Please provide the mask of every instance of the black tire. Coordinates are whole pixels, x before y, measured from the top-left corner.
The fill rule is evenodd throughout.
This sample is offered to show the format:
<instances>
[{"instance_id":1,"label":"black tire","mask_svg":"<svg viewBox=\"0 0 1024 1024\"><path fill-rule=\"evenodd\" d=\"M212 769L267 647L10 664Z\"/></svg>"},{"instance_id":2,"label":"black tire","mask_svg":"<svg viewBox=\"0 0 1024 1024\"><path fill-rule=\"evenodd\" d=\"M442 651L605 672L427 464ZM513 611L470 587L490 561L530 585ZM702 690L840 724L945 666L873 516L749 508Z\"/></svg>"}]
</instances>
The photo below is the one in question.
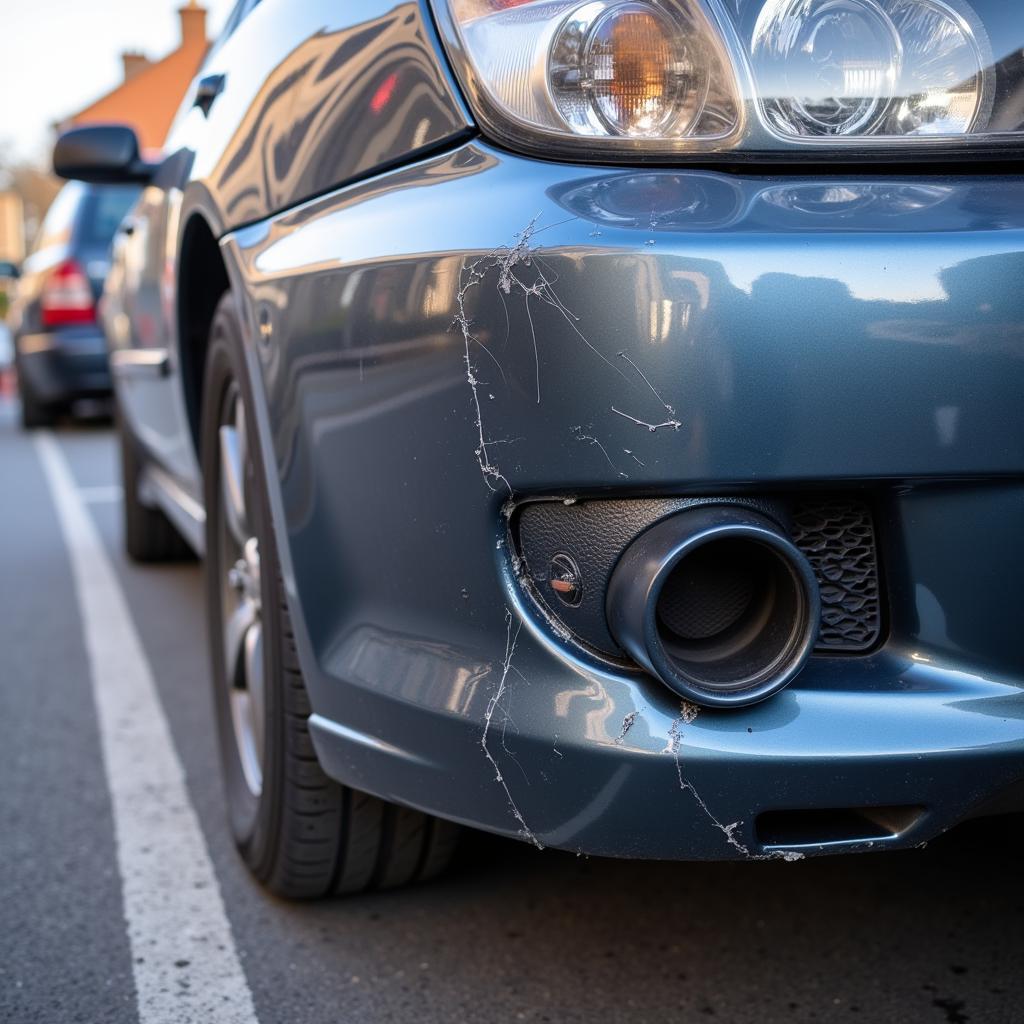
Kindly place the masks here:
<instances>
[{"instance_id":1,"label":"black tire","mask_svg":"<svg viewBox=\"0 0 1024 1024\"><path fill-rule=\"evenodd\" d=\"M202 459L207 516L205 572L214 695L230 824L238 850L255 876L275 894L290 899L308 899L394 887L437 875L454 855L459 828L451 823L376 798L331 780L319 766L307 724L311 709L299 664L272 532L262 464L257 454L241 460L247 532L258 542L259 616L263 688L261 741L259 790L247 778L231 701L237 696L240 659L229 669L223 628L231 609L226 596L238 579L225 588L224 573L235 552L222 491L221 426L241 422L247 452L253 452L256 437L250 386L243 366L242 331L232 296L226 294L217 308L211 329L203 390ZM234 421L225 420L225 400L235 401Z\"/></svg>"},{"instance_id":2,"label":"black tire","mask_svg":"<svg viewBox=\"0 0 1024 1024\"><path fill-rule=\"evenodd\" d=\"M118 411L117 416L122 472L122 488L123 534L126 553L134 561L142 563L155 563L187 560L195 557L193 551L161 510L144 505L139 499L139 485L144 462L138 443L129 430L122 415Z\"/></svg>"},{"instance_id":3,"label":"black tire","mask_svg":"<svg viewBox=\"0 0 1024 1024\"><path fill-rule=\"evenodd\" d=\"M20 402L21 427L26 430L40 429L53 426L57 419L56 410L42 402L36 397L20 375L18 379L18 389Z\"/></svg>"}]
</instances>

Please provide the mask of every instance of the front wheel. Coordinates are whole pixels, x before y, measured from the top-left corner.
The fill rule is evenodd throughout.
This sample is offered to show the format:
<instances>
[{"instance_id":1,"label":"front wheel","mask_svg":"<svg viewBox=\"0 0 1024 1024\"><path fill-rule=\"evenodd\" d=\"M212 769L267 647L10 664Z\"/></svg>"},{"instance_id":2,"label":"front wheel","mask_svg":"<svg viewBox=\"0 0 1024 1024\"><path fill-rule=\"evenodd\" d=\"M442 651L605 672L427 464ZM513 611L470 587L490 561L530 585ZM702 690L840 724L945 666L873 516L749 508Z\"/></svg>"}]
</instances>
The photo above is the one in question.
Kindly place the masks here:
<instances>
[{"instance_id":1,"label":"front wheel","mask_svg":"<svg viewBox=\"0 0 1024 1024\"><path fill-rule=\"evenodd\" d=\"M207 516L205 573L215 702L230 821L237 847L255 876L277 894L288 898L310 898L396 886L437 874L454 854L457 826L384 801L330 780L319 765L308 729L310 703L301 675L271 527L265 481L257 451L250 391L244 370L241 325L230 293L221 300L212 324L204 387L202 430L202 458Z\"/></svg>"}]
</instances>

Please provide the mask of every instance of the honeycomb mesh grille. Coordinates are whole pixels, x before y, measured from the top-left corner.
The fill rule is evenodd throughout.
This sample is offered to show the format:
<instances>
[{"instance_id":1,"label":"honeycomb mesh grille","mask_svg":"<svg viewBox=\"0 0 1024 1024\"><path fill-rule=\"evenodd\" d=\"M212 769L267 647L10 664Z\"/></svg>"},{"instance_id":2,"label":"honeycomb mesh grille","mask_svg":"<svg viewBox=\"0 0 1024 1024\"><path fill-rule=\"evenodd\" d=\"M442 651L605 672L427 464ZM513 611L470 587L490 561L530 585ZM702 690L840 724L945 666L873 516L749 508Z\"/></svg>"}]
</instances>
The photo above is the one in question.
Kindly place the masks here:
<instances>
[{"instance_id":1,"label":"honeycomb mesh grille","mask_svg":"<svg viewBox=\"0 0 1024 1024\"><path fill-rule=\"evenodd\" d=\"M874 531L870 509L863 502L847 499L805 499L797 502L793 508L792 533L794 542L808 559L818 580L821 600L821 624L816 648L820 650L843 652L867 651L877 643L881 632L880 590Z\"/></svg>"}]
</instances>

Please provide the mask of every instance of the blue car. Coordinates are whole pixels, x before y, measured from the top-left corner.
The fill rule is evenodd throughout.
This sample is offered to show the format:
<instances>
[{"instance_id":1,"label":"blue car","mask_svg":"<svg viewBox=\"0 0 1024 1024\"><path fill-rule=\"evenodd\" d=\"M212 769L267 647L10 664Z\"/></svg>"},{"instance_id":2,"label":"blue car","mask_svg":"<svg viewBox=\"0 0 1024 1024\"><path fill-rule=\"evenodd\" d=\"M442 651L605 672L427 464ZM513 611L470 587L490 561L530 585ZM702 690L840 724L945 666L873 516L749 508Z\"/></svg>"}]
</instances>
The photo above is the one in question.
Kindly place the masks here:
<instances>
[{"instance_id":1,"label":"blue car","mask_svg":"<svg viewBox=\"0 0 1024 1024\"><path fill-rule=\"evenodd\" d=\"M69 181L54 199L40 228L34 247L21 271L12 312L14 342L22 425L28 429L49 425L79 399L110 399L111 385L105 338L98 319L97 306L109 266L111 243L124 215L138 198L140 189L136 184L89 185Z\"/></svg>"},{"instance_id":2,"label":"blue car","mask_svg":"<svg viewBox=\"0 0 1024 1024\"><path fill-rule=\"evenodd\" d=\"M208 56L176 120L163 163L145 164L128 128L76 129L57 142L55 168L66 177L146 186L115 249L103 307L121 421L127 551L140 561L203 554L216 711L234 839L253 872L276 893L300 898L392 886L436 874L451 858L459 824L591 856L765 860L918 846L970 817L1024 810L1024 299L1024 176L1024 8L998 0L367 0L244 0Z\"/></svg>"}]
</instances>

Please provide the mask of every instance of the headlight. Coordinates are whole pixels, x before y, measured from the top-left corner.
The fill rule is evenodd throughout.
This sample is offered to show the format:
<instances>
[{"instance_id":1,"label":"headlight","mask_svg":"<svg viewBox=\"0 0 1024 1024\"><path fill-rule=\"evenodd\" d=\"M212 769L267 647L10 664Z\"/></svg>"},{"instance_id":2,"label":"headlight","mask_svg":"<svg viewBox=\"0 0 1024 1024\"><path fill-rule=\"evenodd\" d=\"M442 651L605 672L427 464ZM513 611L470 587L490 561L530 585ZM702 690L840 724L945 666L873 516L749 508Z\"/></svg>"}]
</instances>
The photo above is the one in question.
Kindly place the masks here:
<instances>
[{"instance_id":1,"label":"headlight","mask_svg":"<svg viewBox=\"0 0 1024 1024\"><path fill-rule=\"evenodd\" d=\"M872 0L777 0L766 4L756 25L751 48L761 109L768 124L782 134L791 137L848 136L875 132L891 108L901 76L903 50L899 33L891 18Z\"/></svg>"},{"instance_id":2,"label":"headlight","mask_svg":"<svg viewBox=\"0 0 1024 1024\"><path fill-rule=\"evenodd\" d=\"M602 160L619 156L673 159L728 152L736 160L794 156L794 152L840 151L846 159L950 158L986 150L994 155L1013 154L1024 135L1024 4L1012 0L856 0L502 0L435 0L443 35L469 99L483 127L502 141L538 153L568 151ZM989 34L1007 43L1001 60L993 58Z\"/></svg>"},{"instance_id":3,"label":"headlight","mask_svg":"<svg viewBox=\"0 0 1024 1024\"><path fill-rule=\"evenodd\" d=\"M970 132L977 122L986 90L986 63L982 50L984 34L980 26L974 29L948 5L938 0L769 0L762 9L753 32L751 51L761 110L768 125L786 138L893 138L918 134L956 136Z\"/></svg>"},{"instance_id":4,"label":"headlight","mask_svg":"<svg viewBox=\"0 0 1024 1024\"><path fill-rule=\"evenodd\" d=\"M661 8L643 0L611 4L598 0L576 9L560 21L547 56L547 74L538 80L549 84L555 107L565 125L577 134L632 139L684 138L697 139L721 138L737 128L739 103L730 87L732 83L724 51L717 47L709 25L696 8Z\"/></svg>"},{"instance_id":5,"label":"headlight","mask_svg":"<svg viewBox=\"0 0 1024 1024\"><path fill-rule=\"evenodd\" d=\"M573 138L591 148L595 139L607 140L603 145L630 150L666 142L708 149L737 134L742 121L742 102L721 24L699 0L674 0L669 4L648 0L591 0L585 3L558 0L451 0L452 23L457 36L460 71L484 122L510 129L517 137Z\"/></svg>"}]
</instances>

